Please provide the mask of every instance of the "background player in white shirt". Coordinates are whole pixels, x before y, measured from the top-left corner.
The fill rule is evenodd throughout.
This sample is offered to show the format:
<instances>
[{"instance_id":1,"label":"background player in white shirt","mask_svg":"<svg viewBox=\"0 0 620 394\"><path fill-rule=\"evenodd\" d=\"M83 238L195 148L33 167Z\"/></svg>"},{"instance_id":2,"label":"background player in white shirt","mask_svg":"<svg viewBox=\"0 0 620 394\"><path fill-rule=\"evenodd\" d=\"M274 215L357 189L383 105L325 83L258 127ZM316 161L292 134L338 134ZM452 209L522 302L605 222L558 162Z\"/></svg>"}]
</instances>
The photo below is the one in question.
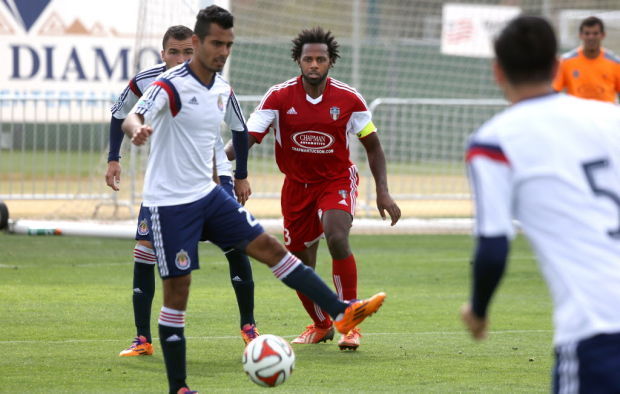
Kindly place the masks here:
<instances>
[{"instance_id":1,"label":"background player in white shirt","mask_svg":"<svg viewBox=\"0 0 620 394\"><path fill-rule=\"evenodd\" d=\"M466 157L476 205L476 226L477 244L473 264L473 288L471 301L461 308L462 319L474 338L481 339L487 335L487 307L504 271L510 239L514 234L512 218L519 221L537 256L543 274L550 288L554 307L556 365L554 371L554 393L618 393L620 388L620 110L614 105L554 93L550 83L557 68L555 33L547 21L539 17L521 16L508 23L495 42L496 61L494 67L496 80L512 106L485 123L471 138Z\"/></svg>"},{"instance_id":2,"label":"background player in white shirt","mask_svg":"<svg viewBox=\"0 0 620 394\"><path fill-rule=\"evenodd\" d=\"M247 131L243 117L230 85L217 74L224 66L234 41L233 17L228 11L216 6L211 6L199 12L192 39L194 54L191 61L167 71L151 85L123 123L122 127L136 145L143 145L150 137L152 141L145 181L143 205L150 209L149 225L152 230L159 271L163 281L163 305L159 318L159 334L168 377L170 393L191 393L186 382L186 349L184 333L185 319L192 270L199 268L197 244L202 235L222 249L236 248L268 265L276 276L290 287L307 295L334 318L336 328L342 333L346 333L379 308L386 296L382 292L369 299L347 303L341 301L314 272L286 250L274 237L265 233L257 220L212 180L213 149L220 132L222 119L231 127L236 158L235 190L240 202L244 202L251 192L247 178Z\"/></svg>"},{"instance_id":3,"label":"background player in white shirt","mask_svg":"<svg viewBox=\"0 0 620 394\"><path fill-rule=\"evenodd\" d=\"M191 38L193 31L185 26L178 25L168 28L163 37L161 56L164 62L144 69L130 80L112 109L112 117L110 125L110 147L106 177L106 184L118 192L121 173L120 156L120 148L124 134L121 129L122 122L153 81L168 69L188 61L194 53ZM153 354L150 320L152 303L155 291L155 282L154 267L156 260L147 219L148 209L141 207L135 238L137 242L134 251L133 290L132 298L136 337L129 347L120 352L120 356L127 357ZM254 305L254 285L251 266L248 258L242 252L232 249L224 252L229 263L231 281L239 307L241 335L246 344L258 335L253 313ZM232 167L223 150L223 142L220 136L215 147L217 171L220 183L232 196Z\"/></svg>"}]
</instances>

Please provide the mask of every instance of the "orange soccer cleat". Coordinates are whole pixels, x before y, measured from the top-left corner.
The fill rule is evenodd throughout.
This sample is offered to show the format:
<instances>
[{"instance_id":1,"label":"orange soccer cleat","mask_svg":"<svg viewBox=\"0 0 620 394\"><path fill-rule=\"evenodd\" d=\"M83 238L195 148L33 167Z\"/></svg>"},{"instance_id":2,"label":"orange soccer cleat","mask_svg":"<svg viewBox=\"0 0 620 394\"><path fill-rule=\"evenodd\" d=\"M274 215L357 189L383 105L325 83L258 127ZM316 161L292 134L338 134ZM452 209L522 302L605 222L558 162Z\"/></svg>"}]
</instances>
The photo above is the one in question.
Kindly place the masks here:
<instances>
[{"instance_id":1,"label":"orange soccer cleat","mask_svg":"<svg viewBox=\"0 0 620 394\"><path fill-rule=\"evenodd\" d=\"M346 334L342 335L342 336L338 343L340 350L357 350L360 344L360 340L361 334L359 328L355 327Z\"/></svg>"},{"instance_id":2,"label":"orange soccer cleat","mask_svg":"<svg viewBox=\"0 0 620 394\"><path fill-rule=\"evenodd\" d=\"M292 344L315 344L321 342L325 342L328 340L333 340L334 334L334 329L332 325L328 328L322 328L316 327L313 323L312 325L307 326L305 331L301 333L298 337L291 341Z\"/></svg>"},{"instance_id":3,"label":"orange soccer cleat","mask_svg":"<svg viewBox=\"0 0 620 394\"><path fill-rule=\"evenodd\" d=\"M360 300L351 302L344 312L344 316L341 319L334 322L336 329L342 334L346 334L361 323L364 319L377 311L381 306L386 296L385 292L380 292L369 298L364 300Z\"/></svg>"},{"instance_id":4,"label":"orange soccer cleat","mask_svg":"<svg viewBox=\"0 0 620 394\"><path fill-rule=\"evenodd\" d=\"M246 324L242 327L241 331L241 335L243 340L246 345L250 343L253 339L257 338L260 334L255 325L256 324Z\"/></svg>"},{"instance_id":5,"label":"orange soccer cleat","mask_svg":"<svg viewBox=\"0 0 620 394\"><path fill-rule=\"evenodd\" d=\"M124 350L119 353L119 356L124 357L128 357L146 355L153 355L154 351L152 344L148 342L144 336L139 336L134 339L131 346Z\"/></svg>"}]
</instances>

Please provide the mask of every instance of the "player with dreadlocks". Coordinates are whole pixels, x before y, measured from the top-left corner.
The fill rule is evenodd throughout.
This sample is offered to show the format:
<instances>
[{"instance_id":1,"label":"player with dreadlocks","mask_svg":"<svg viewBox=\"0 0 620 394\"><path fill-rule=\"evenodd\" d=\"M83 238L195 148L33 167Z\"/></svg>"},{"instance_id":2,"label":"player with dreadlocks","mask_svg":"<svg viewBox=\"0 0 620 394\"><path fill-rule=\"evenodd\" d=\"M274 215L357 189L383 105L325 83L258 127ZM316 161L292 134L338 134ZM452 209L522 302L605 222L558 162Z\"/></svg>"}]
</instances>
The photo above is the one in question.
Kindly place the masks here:
<instances>
[{"instance_id":1,"label":"player with dreadlocks","mask_svg":"<svg viewBox=\"0 0 620 394\"><path fill-rule=\"evenodd\" d=\"M286 247L306 265L315 268L319 239L325 236L332 259L333 280L341 300L357 299L357 267L348 240L355 212L358 182L357 168L350 159L349 139L356 136L366 150L371 171L375 180L378 210L385 220L387 210L393 226L400 219L401 211L388 192L385 157L369 110L362 96L352 87L327 75L339 57L338 45L330 31L317 27L301 31L292 42L291 56L299 67L301 75L270 88L248 121L249 144L260 143L273 125L276 140L275 157L280 170L285 176L281 197L281 203L284 220L284 239ZM298 292L300 300L314 322L291 343L312 344L333 339L334 330L331 318L306 296ZM340 349L357 349L360 343L360 331L356 327L339 340ZM231 146L227 151L230 159L234 156Z\"/></svg>"}]
</instances>

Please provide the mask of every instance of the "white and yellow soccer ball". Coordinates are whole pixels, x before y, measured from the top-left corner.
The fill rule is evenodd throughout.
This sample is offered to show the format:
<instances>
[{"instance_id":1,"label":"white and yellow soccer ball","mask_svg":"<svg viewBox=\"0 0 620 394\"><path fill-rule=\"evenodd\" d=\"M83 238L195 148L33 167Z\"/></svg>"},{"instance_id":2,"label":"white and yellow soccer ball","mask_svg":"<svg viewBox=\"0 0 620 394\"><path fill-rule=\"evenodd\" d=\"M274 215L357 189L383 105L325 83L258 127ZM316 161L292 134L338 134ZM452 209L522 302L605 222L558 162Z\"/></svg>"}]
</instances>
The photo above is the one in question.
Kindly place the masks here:
<instances>
[{"instance_id":1,"label":"white and yellow soccer ball","mask_svg":"<svg viewBox=\"0 0 620 394\"><path fill-rule=\"evenodd\" d=\"M245 349L242 358L243 366L244 370L253 382L259 385L267 387L275 387L285 382L290 376L294 368L295 360L295 355L289 343L281 337L270 334L265 334L257 337L248 344Z\"/></svg>"}]
</instances>

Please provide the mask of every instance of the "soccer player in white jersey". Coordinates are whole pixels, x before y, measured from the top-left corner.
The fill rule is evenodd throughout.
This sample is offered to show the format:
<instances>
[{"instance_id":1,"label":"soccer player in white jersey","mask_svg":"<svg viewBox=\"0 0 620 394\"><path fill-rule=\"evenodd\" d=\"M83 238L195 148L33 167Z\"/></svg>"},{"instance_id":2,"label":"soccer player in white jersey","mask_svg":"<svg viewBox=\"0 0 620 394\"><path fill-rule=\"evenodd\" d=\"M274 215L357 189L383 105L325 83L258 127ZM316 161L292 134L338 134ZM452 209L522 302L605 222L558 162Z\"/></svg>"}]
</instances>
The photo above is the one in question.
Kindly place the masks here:
<instances>
[{"instance_id":1,"label":"soccer player in white jersey","mask_svg":"<svg viewBox=\"0 0 620 394\"><path fill-rule=\"evenodd\" d=\"M375 181L378 209L383 219L387 210L393 226L400 218L400 209L388 192L385 158L376 129L364 99L354 88L327 75L339 57L338 44L331 33L319 27L301 31L293 41L291 53L302 74L270 88L248 121L250 145L261 142L273 125L275 132L275 157L280 171L285 174L281 202L284 225L284 238L286 247L307 265L315 269L319 242L324 233L332 260L332 278L341 300L357 299L357 265L348 240L356 207L358 179L357 167L350 159L350 139L358 138L367 153L369 165ZM297 294L313 322L291 343L298 344L314 344L333 339L334 329L329 315L316 306L306 295ZM341 337L337 345L342 349L356 350L360 344L360 331L356 328Z\"/></svg>"},{"instance_id":2,"label":"soccer player in white jersey","mask_svg":"<svg viewBox=\"0 0 620 394\"><path fill-rule=\"evenodd\" d=\"M110 148L106 178L107 185L118 191L121 172L120 159L120 148L124 134L121 129L121 123L151 83L163 72L190 59L193 54L191 38L193 31L185 26L178 25L168 28L163 37L161 55L163 63L145 69L132 78L113 107L110 128ZM155 289L154 266L156 262L154 250L150 238L151 234L147 222L148 209L141 207L135 237L137 243L134 249L133 292L132 301L137 335L129 347L120 352L120 356L127 357L153 354L151 330L151 310ZM240 330L243 341L247 344L258 335L253 313L254 305L254 284L249 259L242 253L233 249L225 251L229 265L231 282L235 293L240 313ZM233 195L232 172L232 165L227 159L223 149L223 142L220 136L215 147L217 171L220 185L229 193Z\"/></svg>"},{"instance_id":3,"label":"soccer player in white jersey","mask_svg":"<svg viewBox=\"0 0 620 394\"><path fill-rule=\"evenodd\" d=\"M146 172L143 203L150 211L148 221L152 231L159 272L163 280L163 305L159 318L159 334L168 377L170 393L191 393L187 385L184 326L192 270L199 268L197 244L202 234L221 249L236 248L269 266L276 277L290 287L305 294L335 318L335 327L344 334L380 308L386 294L380 293L368 299L345 303L309 268L303 264L272 236L264 232L262 227L254 217L212 180L213 149L220 132L220 125L223 120L232 128L233 144L236 156L235 189L238 199L243 203L251 192L247 179L247 130L240 108L229 84L218 73L224 66L234 41L233 16L227 11L217 6L211 6L199 11L192 39L194 54L190 62L168 70L152 84L123 123L123 131L131 137L134 144L141 145L151 138L151 149Z\"/></svg>"},{"instance_id":4,"label":"soccer player in white jersey","mask_svg":"<svg viewBox=\"0 0 620 394\"><path fill-rule=\"evenodd\" d=\"M553 391L557 393L620 393L620 110L615 105L554 93L551 82L557 67L555 34L547 20L537 17L521 16L508 23L494 44L496 58L494 69L496 81L512 105L483 125L471 138L466 157L475 200L477 245L473 263L473 287L471 300L461 308L462 319L474 338L481 339L487 335L488 323L487 308L505 269L510 240L514 234L512 219L519 221L537 256L543 274L550 288L554 306L554 342L556 358Z\"/></svg>"}]
</instances>

